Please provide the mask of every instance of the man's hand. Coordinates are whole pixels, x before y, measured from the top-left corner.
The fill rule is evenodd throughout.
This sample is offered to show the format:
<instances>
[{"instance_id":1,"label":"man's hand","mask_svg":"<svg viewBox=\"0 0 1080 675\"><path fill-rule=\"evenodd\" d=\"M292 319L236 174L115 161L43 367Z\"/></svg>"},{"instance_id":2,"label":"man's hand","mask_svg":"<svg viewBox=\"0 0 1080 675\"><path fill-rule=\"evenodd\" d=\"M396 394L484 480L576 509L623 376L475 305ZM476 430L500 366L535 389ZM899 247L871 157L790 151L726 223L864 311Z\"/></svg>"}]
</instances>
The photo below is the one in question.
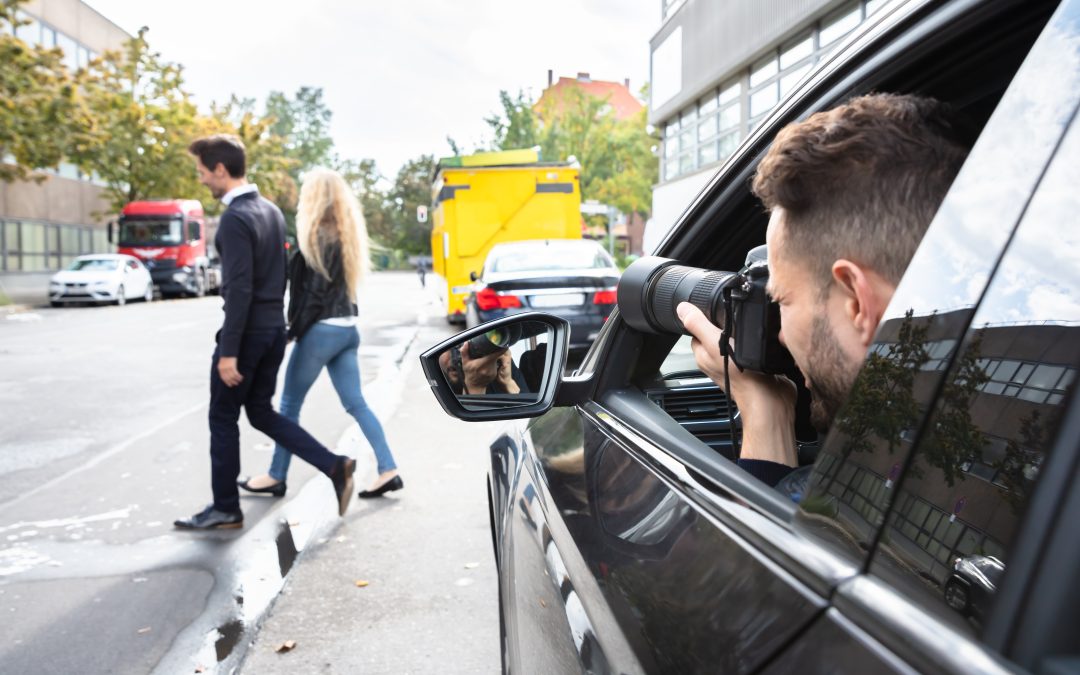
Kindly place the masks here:
<instances>
[{"instance_id":1,"label":"man's hand","mask_svg":"<svg viewBox=\"0 0 1080 675\"><path fill-rule=\"evenodd\" d=\"M217 366L219 376L226 386L230 387L234 387L240 384L244 379L238 370L237 365L237 357L220 357Z\"/></svg>"},{"instance_id":2,"label":"man's hand","mask_svg":"<svg viewBox=\"0 0 1080 675\"><path fill-rule=\"evenodd\" d=\"M506 349L478 358L470 358L469 353L469 346L466 342L461 348L462 366L464 373L464 394L485 394L490 383L495 380L498 374L498 359L508 351Z\"/></svg>"},{"instance_id":3,"label":"man's hand","mask_svg":"<svg viewBox=\"0 0 1080 675\"><path fill-rule=\"evenodd\" d=\"M734 366L728 373L731 391L727 392L740 411L743 428L742 459L761 459L797 467L794 433L794 409L797 393L795 385L785 377L740 370ZM725 387L724 357L720 353L721 329L715 325L694 305L683 301L676 309L678 316L693 337L691 345L698 367L721 388Z\"/></svg>"},{"instance_id":4,"label":"man's hand","mask_svg":"<svg viewBox=\"0 0 1080 675\"><path fill-rule=\"evenodd\" d=\"M520 388L517 382L513 379L512 372L513 364L512 357L509 351L504 351L499 357L497 363L498 374L497 375L499 386L507 393L512 394L516 394L520 393Z\"/></svg>"}]
</instances>

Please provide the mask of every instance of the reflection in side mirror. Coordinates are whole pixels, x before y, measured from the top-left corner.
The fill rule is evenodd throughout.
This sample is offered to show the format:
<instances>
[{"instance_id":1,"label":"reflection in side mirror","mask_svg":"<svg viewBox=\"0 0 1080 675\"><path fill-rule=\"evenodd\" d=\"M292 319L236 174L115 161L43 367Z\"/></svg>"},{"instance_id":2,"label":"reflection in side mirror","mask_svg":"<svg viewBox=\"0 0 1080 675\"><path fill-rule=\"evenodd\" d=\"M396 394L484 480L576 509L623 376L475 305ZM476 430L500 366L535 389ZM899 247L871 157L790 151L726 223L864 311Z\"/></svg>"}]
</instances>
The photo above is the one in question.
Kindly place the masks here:
<instances>
[{"instance_id":1,"label":"reflection in side mirror","mask_svg":"<svg viewBox=\"0 0 1080 675\"><path fill-rule=\"evenodd\" d=\"M503 318L462 333L425 352L421 359L427 378L444 409L453 416L470 421L527 417L541 414L551 407L565 363L569 330L565 320L548 315L524 314Z\"/></svg>"},{"instance_id":2,"label":"reflection in side mirror","mask_svg":"<svg viewBox=\"0 0 1080 675\"><path fill-rule=\"evenodd\" d=\"M469 275L471 281L477 281L479 277L476 271L471 271Z\"/></svg>"}]
</instances>

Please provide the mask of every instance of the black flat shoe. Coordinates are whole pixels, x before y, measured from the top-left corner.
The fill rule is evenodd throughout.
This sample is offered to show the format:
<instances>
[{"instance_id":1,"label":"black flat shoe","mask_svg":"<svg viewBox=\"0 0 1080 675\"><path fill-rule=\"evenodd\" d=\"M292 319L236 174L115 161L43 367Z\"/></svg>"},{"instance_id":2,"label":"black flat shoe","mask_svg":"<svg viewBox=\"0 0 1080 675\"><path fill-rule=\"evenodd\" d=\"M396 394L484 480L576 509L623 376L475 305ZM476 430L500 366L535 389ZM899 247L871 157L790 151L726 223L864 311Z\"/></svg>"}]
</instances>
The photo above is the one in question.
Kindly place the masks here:
<instances>
[{"instance_id":1,"label":"black flat shoe","mask_svg":"<svg viewBox=\"0 0 1080 675\"><path fill-rule=\"evenodd\" d=\"M269 494L275 497L283 497L286 493L287 486L284 481L268 487L262 488L256 488L249 485L250 478L237 481L237 485L248 492L258 494Z\"/></svg>"},{"instance_id":2,"label":"black flat shoe","mask_svg":"<svg viewBox=\"0 0 1080 675\"><path fill-rule=\"evenodd\" d=\"M358 493L358 497L362 499L367 499L376 498L381 496L388 492L399 490L403 488L403 481L400 476L395 476L374 490L363 490Z\"/></svg>"},{"instance_id":3,"label":"black flat shoe","mask_svg":"<svg viewBox=\"0 0 1080 675\"><path fill-rule=\"evenodd\" d=\"M243 527L243 515L241 511L229 512L215 509L212 504L199 513L187 518L174 521L174 526L179 529L201 530L220 529L234 529Z\"/></svg>"}]
</instances>

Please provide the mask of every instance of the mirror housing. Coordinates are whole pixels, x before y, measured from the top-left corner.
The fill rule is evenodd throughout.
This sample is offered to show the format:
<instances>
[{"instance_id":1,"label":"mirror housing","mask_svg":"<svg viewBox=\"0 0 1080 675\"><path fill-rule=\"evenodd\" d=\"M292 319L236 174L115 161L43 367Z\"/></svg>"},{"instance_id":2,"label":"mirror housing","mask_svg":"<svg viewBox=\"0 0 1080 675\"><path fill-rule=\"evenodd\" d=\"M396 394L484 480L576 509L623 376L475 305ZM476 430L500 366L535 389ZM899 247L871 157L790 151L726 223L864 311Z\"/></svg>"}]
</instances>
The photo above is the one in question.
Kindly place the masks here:
<instances>
[{"instance_id":1,"label":"mirror housing","mask_svg":"<svg viewBox=\"0 0 1080 675\"><path fill-rule=\"evenodd\" d=\"M478 280L478 275L476 271L471 271L469 275L470 280L474 282Z\"/></svg>"},{"instance_id":2,"label":"mirror housing","mask_svg":"<svg viewBox=\"0 0 1080 675\"><path fill-rule=\"evenodd\" d=\"M446 413L458 419L471 422L527 418L542 415L552 408L560 385L567 360L570 328L567 320L540 312L529 312L500 318L457 334L426 350L419 358L426 378L437 400ZM545 362L535 401L513 406L497 405L484 409L467 408L448 383L439 362L442 355L450 349L461 346L475 338L484 336L494 329L520 329L530 322L542 324L549 329L550 340L547 344Z\"/></svg>"}]
</instances>

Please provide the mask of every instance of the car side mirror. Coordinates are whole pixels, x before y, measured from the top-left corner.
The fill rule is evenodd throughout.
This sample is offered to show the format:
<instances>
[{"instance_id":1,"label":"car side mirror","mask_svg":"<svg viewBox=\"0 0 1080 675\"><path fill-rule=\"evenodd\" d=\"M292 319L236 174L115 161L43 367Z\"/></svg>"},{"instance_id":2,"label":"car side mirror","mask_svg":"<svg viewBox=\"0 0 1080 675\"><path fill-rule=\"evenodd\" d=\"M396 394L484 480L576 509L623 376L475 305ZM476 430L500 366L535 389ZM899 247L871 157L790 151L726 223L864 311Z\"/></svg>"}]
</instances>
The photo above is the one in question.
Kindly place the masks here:
<instances>
[{"instance_id":1,"label":"car side mirror","mask_svg":"<svg viewBox=\"0 0 1080 675\"><path fill-rule=\"evenodd\" d=\"M423 370L436 398L447 414L465 421L481 421L536 417L546 412L553 406L566 363L570 328L567 320L547 314L532 312L501 318L460 333L427 350L420 357Z\"/></svg>"},{"instance_id":2,"label":"car side mirror","mask_svg":"<svg viewBox=\"0 0 1080 675\"><path fill-rule=\"evenodd\" d=\"M470 279L470 280L474 282L478 280L478 275L476 271L471 271L469 275Z\"/></svg>"}]
</instances>

